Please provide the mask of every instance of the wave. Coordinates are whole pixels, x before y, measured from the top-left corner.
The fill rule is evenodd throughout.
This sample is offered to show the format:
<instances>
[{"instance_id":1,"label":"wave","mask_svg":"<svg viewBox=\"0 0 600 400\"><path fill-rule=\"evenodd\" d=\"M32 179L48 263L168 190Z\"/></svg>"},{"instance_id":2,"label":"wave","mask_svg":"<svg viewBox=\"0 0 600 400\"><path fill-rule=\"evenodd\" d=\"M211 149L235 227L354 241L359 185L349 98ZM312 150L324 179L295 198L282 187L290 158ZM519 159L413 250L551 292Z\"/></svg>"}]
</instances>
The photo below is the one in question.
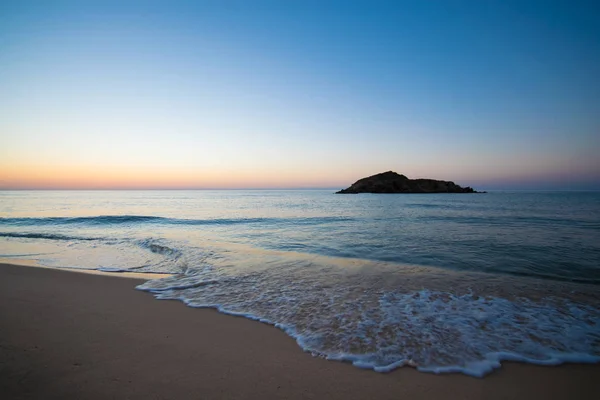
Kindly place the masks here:
<instances>
[{"instance_id":1,"label":"wave","mask_svg":"<svg viewBox=\"0 0 600 400\"><path fill-rule=\"evenodd\" d=\"M129 215L117 215L113 216L68 217L53 217L37 218L33 217L17 218L0 218L0 225L31 226L89 225L116 225L154 223L177 225L227 225L242 224L291 222L297 224L316 224L337 222L354 221L354 218L342 217L312 217L290 218L224 218L202 219L184 219L153 216Z\"/></svg>"},{"instance_id":2,"label":"wave","mask_svg":"<svg viewBox=\"0 0 600 400\"><path fill-rule=\"evenodd\" d=\"M96 271L114 273L137 273L141 272L135 269L129 268L107 267L100 267L95 269ZM141 273L149 275L154 274L161 275L165 274L164 272L146 271L142 271Z\"/></svg>"},{"instance_id":3,"label":"wave","mask_svg":"<svg viewBox=\"0 0 600 400\"><path fill-rule=\"evenodd\" d=\"M284 275L272 269L233 277L208 271L189 276L177 275L144 283L136 289L151 292L159 299L179 300L193 308L213 308L224 314L240 316L275 326L294 338L304 351L325 359L351 362L354 366L381 372L388 372L406 365L428 373L461 373L476 377L483 377L501 366L501 361L515 361L540 365L556 365L564 363L600 363L600 309L566 300L545 300L534 301L518 298L511 300L490 295L482 296L471 293L460 294L428 289L401 291L365 285L364 277L355 282L336 279L336 285L323 284L319 279L298 275L289 269Z\"/></svg>"},{"instance_id":4,"label":"wave","mask_svg":"<svg viewBox=\"0 0 600 400\"><path fill-rule=\"evenodd\" d=\"M162 255L167 256L171 256L176 258L182 255L181 251L165 245L157 243L155 239L149 239L141 240L137 242L138 246L145 249L149 250L153 253Z\"/></svg>"},{"instance_id":5,"label":"wave","mask_svg":"<svg viewBox=\"0 0 600 400\"><path fill-rule=\"evenodd\" d=\"M24 238L33 239L61 240L65 240L70 241L75 240L90 241L101 240L104 238L94 237L70 236L66 235L46 233L28 233L6 232L0 232L0 237Z\"/></svg>"},{"instance_id":6,"label":"wave","mask_svg":"<svg viewBox=\"0 0 600 400\"><path fill-rule=\"evenodd\" d=\"M113 216L101 216L79 217L41 217L5 218L0 218L0 224L23 226L21 225L64 225L85 224L100 225L121 224L125 224L160 221L166 219L162 217L150 216L120 215Z\"/></svg>"}]
</instances>

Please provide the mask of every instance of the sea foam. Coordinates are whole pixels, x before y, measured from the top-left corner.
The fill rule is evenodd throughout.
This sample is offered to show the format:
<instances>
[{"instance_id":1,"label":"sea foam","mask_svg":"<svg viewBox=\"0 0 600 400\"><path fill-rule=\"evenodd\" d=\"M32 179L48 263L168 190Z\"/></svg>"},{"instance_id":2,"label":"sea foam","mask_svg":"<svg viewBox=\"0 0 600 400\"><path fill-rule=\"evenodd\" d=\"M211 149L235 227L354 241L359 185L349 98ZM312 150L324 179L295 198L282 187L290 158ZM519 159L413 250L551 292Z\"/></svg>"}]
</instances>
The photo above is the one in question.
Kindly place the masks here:
<instances>
[{"instance_id":1,"label":"sea foam","mask_svg":"<svg viewBox=\"0 0 600 400\"><path fill-rule=\"evenodd\" d=\"M240 316L274 325L293 337L305 351L324 358L349 362L358 367L386 373L402 366L412 366L423 372L442 373L458 372L478 378L500 367L502 360L517 361L543 365L554 365L566 362L600 362L600 312L597 308L569 300L554 298L540 298L538 302L519 297L509 299L496 296L482 296L469 290L463 293L429 289L415 289L413 284L392 288L377 283L381 276L366 276L313 262L284 265L269 259L269 267L242 274L229 274L226 268L207 268L141 284L138 288L155 294L158 299L178 299L192 307L216 309L223 313ZM403 277L396 276L394 282L401 282Z\"/></svg>"}]
</instances>

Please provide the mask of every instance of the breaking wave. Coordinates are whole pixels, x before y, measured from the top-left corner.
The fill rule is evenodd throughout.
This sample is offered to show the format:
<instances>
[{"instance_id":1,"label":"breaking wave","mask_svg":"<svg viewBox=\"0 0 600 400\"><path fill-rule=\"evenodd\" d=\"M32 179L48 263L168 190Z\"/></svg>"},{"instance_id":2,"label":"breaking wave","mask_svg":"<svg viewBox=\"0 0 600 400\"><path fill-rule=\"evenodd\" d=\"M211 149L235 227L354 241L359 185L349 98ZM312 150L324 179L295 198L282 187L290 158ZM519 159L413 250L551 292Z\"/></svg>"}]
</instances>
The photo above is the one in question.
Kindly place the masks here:
<instances>
[{"instance_id":1,"label":"breaking wave","mask_svg":"<svg viewBox=\"0 0 600 400\"><path fill-rule=\"evenodd\" d=\"M412 366L424 372L442 373L457 372L480 378L498 367L503 359L543 365L554 365L566 362L600 362L600 311L597 307L580 303L575 299L554 298L552 290L542 292L535 301L521 297L504 298L501 291L490 293L489 287L495 283L484 275L472 277L446 275L444 280L448 287L459 287L457 279L467 279L470 284L450 292L427 282L432 271L417 266L407 271L391 270L373 275L353 272L313 260L309 262L280 261L269 260L270 268L234 275L225 268L204 268L145 283L137 288L152 293L159 299L176 299L196 308L214 308L223 313L240 316L274 325L293 337L305 351L327 359L351 362L356 366L382 372L388 372L402 366ZM394 284L382 285L380 280L386 277ZM479 285L480 292L470 289ZM526 284L519 290L530 290Z\"/></svg>"}]
</instances>

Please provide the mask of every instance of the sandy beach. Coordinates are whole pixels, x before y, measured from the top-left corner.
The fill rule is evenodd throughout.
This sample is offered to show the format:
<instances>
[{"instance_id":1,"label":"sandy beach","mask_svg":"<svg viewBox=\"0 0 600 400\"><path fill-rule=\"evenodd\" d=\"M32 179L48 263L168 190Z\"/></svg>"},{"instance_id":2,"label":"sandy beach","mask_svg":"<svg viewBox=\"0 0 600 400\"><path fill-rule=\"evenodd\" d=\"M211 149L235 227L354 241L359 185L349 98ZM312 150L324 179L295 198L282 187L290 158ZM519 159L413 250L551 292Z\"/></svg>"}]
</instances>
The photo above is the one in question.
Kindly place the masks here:
<instances>
[{"instance_id":1,"label":"sandy beach","mask_svg":"<svg viewBox=\"0 0 600 400\"><path fill-rule=\"evenodd\" d=\"M242 318L227 316L208 309L192 309L177 301L157 301L149 294L134 289L142 280L12 265L0 264L0 395L4 399L219 399L258 399L271 398L294 399L565 399L600 399L600 365L568 365L557 368L505 363L501 369L482 379L458 375L432 375L405 368L386 374L359 369L348 364L315 358L301 350L293 340L281 331L270 326Z\"/></svg>"}]
</instances>

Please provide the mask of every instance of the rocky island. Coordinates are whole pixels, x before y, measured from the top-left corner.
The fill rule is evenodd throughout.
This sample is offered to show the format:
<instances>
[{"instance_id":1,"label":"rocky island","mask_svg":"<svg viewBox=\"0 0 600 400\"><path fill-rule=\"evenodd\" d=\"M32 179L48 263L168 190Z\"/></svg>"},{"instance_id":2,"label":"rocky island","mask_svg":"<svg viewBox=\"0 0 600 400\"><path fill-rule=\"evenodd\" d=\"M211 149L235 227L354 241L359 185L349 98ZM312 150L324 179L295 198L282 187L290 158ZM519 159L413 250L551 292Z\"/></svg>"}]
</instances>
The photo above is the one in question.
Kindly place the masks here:
<instances>
[{"instance_id":1,"label":"rocky island","mask_svg":"<svg viewBox=\"0 0 600 400\"><path fill-rule=\"evenodd\" d=\"M348 188L335 192L338 194L379 193L483 193L475 191L472 187L462 187L450 181L446 181L429 179L410 179L403 175L392 171L388 171L358 180Z\"/></svg>"}]
</instances>

